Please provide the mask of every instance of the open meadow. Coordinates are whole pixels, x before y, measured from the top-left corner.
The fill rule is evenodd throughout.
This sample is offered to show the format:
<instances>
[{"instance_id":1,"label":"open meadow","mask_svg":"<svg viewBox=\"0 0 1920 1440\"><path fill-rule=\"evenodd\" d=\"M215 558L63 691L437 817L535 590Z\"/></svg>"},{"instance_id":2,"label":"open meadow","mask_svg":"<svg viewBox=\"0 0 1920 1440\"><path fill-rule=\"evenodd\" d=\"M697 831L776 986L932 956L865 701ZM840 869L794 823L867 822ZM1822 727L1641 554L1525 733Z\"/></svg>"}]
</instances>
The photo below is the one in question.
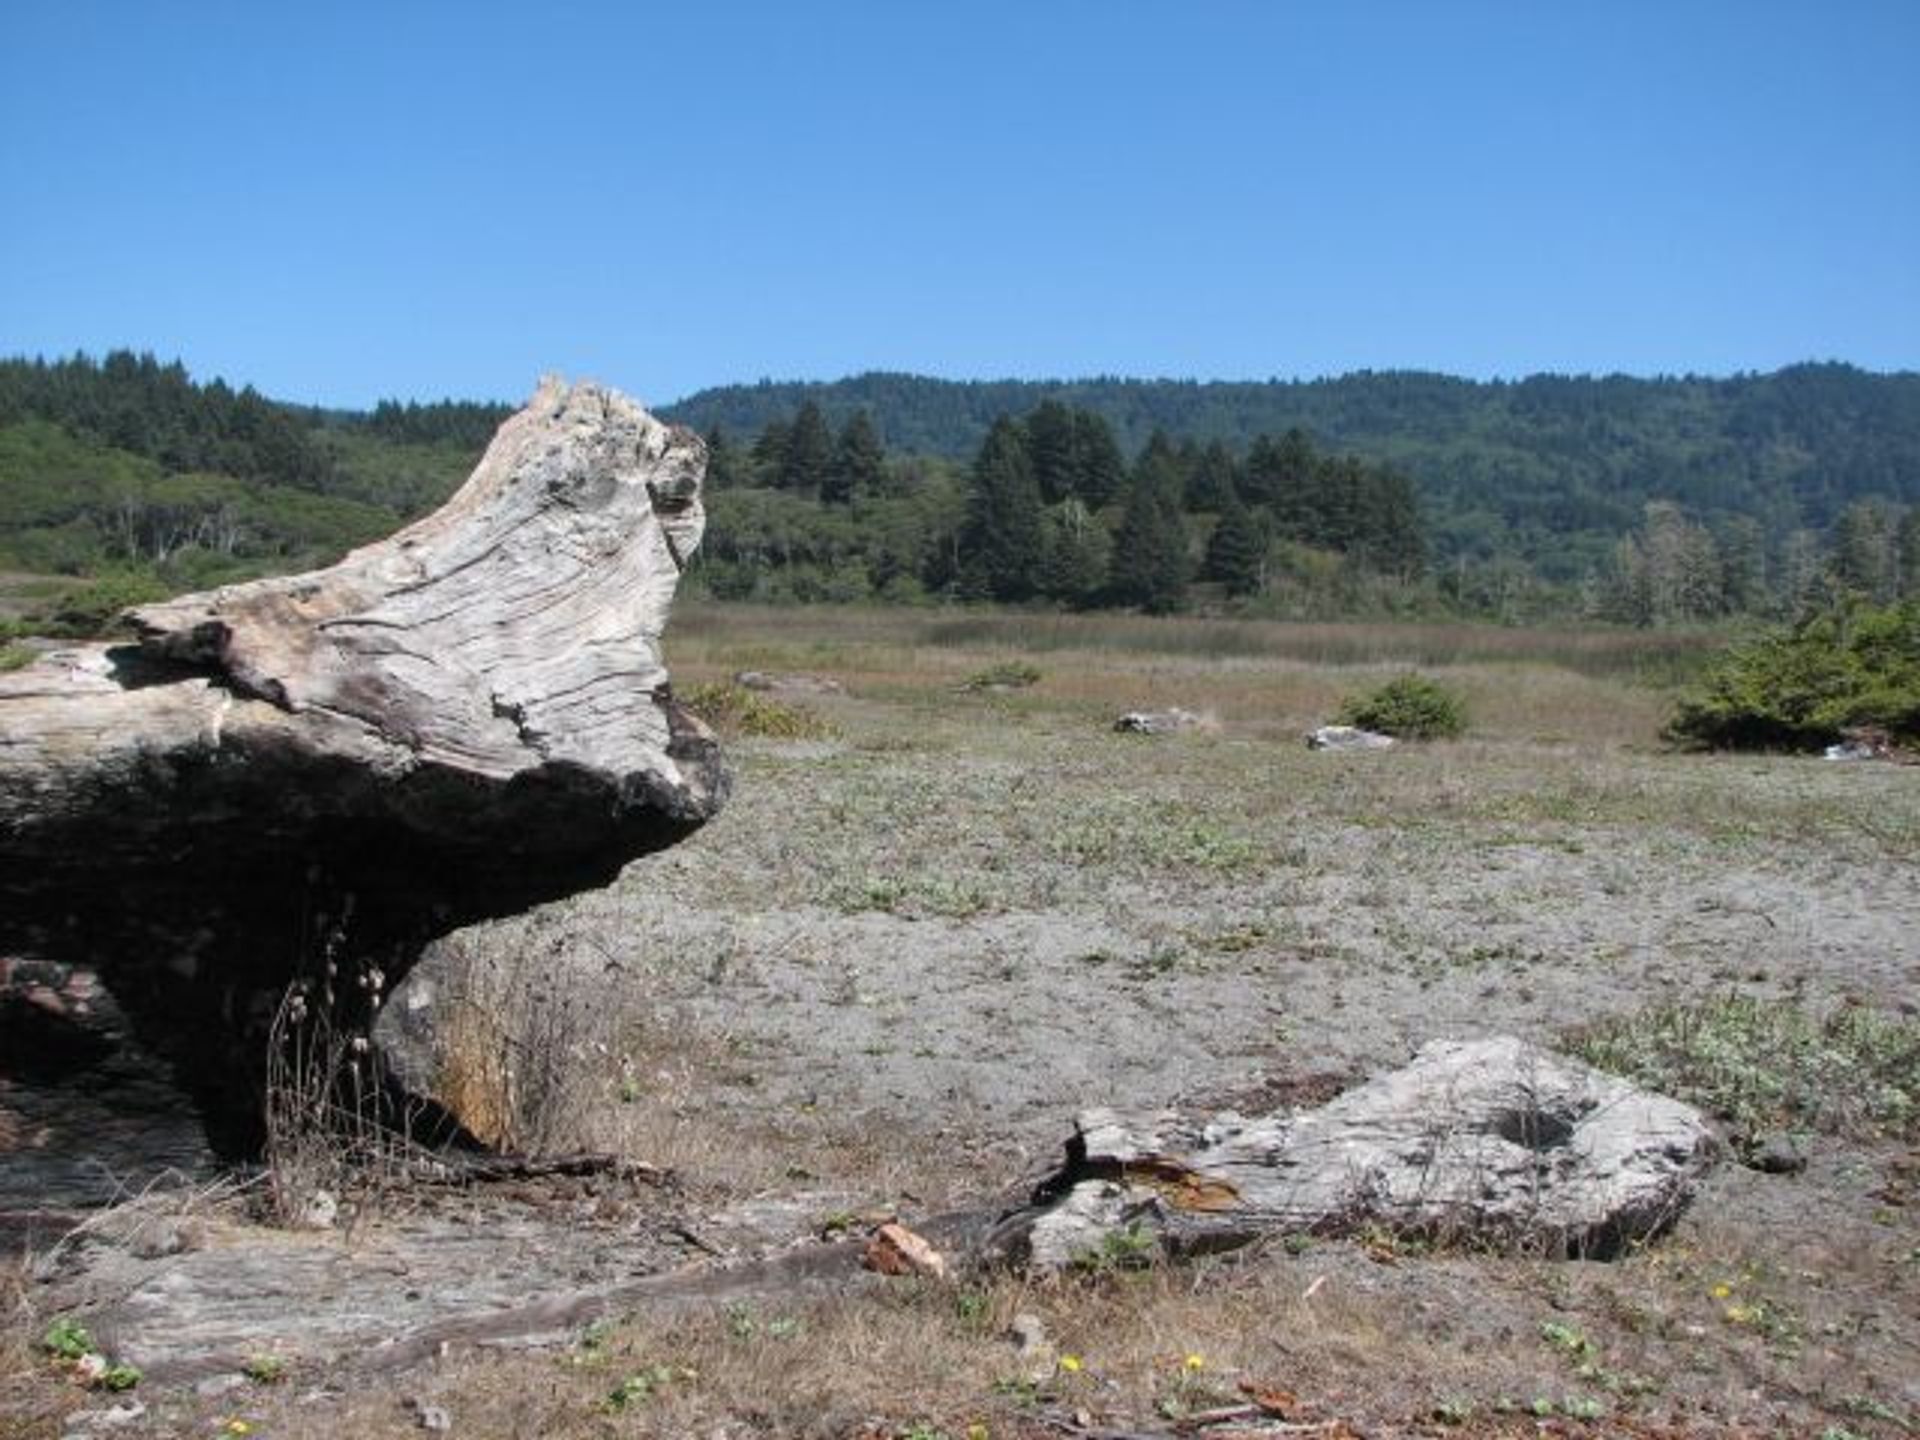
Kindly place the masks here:
<instances>
[{"instance_id":1,"label":"open meadow","mask_svg":"<svg viewBox=\"0 0 1920 1440\"><path fill-rule=\"evenodd\" d=\"M497 998L524 1045L586 1047L605 1073L521 1119L552 1149L612 1149L676 1172L675 1222L708 1252L737 1257L993 1201L1047 1168L1081 1106L1189 1104L1253 1112L1320 1101L1437 1038L1509 1033L1586 1055L1708 1107L1725 1128L1726 1154L1673 1233L1612 1263L1470 1253L1382 1234L1311 1239L1177 1268L1099 1264L1059 1282L918 1283L601 1324L539 1351L454 1351L413 1372L359 1380L350 1360L202 1390L141 1389L148 1411L113 1434L406 1435L444 1409L457 1436L1168 1436L1257 1389L1294 1397L1226 1434L1906 1435L1920 1416L1920 768L1796 757L1673 753L1657 738L1676 690L1715 639L1693 634L1274 624L909 610L768 610L686 603L667 634L676 690L715 709L735 775L729 808L684 843L631 865L614 886L443 942L527 976ZM1314 753L1302 741L1348 695L1416 665L1466 698L1465 738L1364 753ZM67 1412L99 1404L53 1378L19 1325L0 1399L0 1435L59 1435ZM1171 738L1114 733L1119 712L1179 705L1205 722ZM837 680L840 693L741 693L729 682L744 669ZM1022 1353L1006 1335L1017 1313L1039 1318L1047 1337Z\"/></svg>"}]
</instances>

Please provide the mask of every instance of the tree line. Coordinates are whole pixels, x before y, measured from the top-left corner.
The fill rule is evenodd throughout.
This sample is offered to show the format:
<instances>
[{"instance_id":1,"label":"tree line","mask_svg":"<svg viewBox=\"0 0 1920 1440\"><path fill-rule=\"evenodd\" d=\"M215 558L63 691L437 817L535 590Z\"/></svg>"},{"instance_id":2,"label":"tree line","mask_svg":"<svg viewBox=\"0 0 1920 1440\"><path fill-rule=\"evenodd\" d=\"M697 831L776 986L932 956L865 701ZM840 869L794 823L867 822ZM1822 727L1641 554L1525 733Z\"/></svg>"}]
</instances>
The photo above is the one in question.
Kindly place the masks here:
<instances>
[{"instance_id":1,"label":"tree line","mask_svg":"<svg viewBox=\"0 0 1920 1440\"><path fill-rule=\"evenodd\" d=\"M1399 374L1264 386L1109 381L960 385L895 376L803 387L761 386L700 396L668 412L685 421L706 405L764 416L755 429L709 422L711 526L690 583L726 598L919 602L952 597L1064 606L1205 607L1279 616L1467 614L1516 623L1578 615L1657 626L1736 615L1793 616L1842 593L1880 600L1912 594L1920 578L1920 379L1821 364L1721 381L1536 378L1507 386ZM118 350L102 358L0 359L0 568L81 576L127 570L181 588L323 562L434 507L463 479L509 406L475 402L384 402L364 414L290 405L145 355ZM963 454L943 450L957 434L973 436ZM1249 429L1263 415L1290 422Z\"/></svg>"},{"instance_id":2,"label":"tree line","mask_svg":"<svg viewBox=\"0 0 1920 1440\"><path fill-rule=\"evenodd\" d=\"M1671 501L1649 503L1642 524L1618 543L1608 565L1594 577L1585 608L1593 617L1638 626L1662 626L1744 615L1791 619L1827 612L1851 600L1880 605L1920 596L1920 505L1900 506L1876 499L1850 502L1827 535L1803 528L1792 531L1777 554L1770 552L1757 520L1740 516L1713 528L1696 520Z\"/></svg>"},{"instance_id":3,"label":"tree line","mask_svg":"<svg viewBox=\"0 0 1920 1440\"><path fill-rule=\"evenodd\" d=\"M1350 456L1322 454L1301 430L1257 438L1245 457L1216 442L1203 446L1155 432L1129 463L1101 415L1048 400L1023 416L996 419L966 469L919 457L887 455L870 414L857 410L835 430L811 402L768 422L750 445L736 445L718 425L709 430L710 521L704 582L721 595L803 599L924 596L937 593L1000 602L1133 606L1156 613L1179 609L1196 580L1233 597L1256 595L1293 552L1315 552L1324 563L1411 583L1424 569L1425 543L1415 488L1404 473Z\"/></svg>"},{"instance_id":4,"label":"tree line","mask_svg":"<svg viewBox=\"0 0 1920 1440\"><path fill-rule=\"evenodd\" d=\"M1844 364L1822 363L1729 377L1536 376L1516 381L1478 382L1418 372L1368 372L1315 381L1206 382L1122 380L952 382L899 374L868 374L825 384L769 383L704 390L663 412L696 428L746 436L812 402L832 428L864 409L894 451L966 463L1001 415L1027 415L1047 399L1102 418L1123 454L1137 455L1156 430L1203 447L1216 441L1245 458L1258 438L1299 429L1324 450L1399 469L1417 482L1433 572L1454 575L1460 593L1498 608L1522 592L1560 604L1610 564L1616 543L1641 525L1647 503L1669 501L1716 532L1737 516L1754 519L1776 567L1796 529L1828 537L1849 505L1871 499L1902 507L1920 502L1920 373L1873 374Z\"/></svg>"}]
</instances>

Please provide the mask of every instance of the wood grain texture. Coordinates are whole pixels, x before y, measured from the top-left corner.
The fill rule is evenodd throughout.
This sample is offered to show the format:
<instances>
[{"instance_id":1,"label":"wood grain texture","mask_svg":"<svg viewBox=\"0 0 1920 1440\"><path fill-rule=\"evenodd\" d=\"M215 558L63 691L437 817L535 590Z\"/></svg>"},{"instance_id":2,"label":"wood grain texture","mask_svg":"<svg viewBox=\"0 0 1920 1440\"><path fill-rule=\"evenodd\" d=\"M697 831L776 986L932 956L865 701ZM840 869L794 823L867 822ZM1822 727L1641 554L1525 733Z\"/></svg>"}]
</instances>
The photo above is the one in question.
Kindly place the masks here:
<instances>
[{"instance_id":1,"label":"wood grain texture","mask_svg":"<svg viewBox=\"0 0 1920 1440\"><path fill-rule=\"evenodd\" d=\"M674 841L723 805L729 780L711 733L674 702L660 645L679 575L701 539L704 444L607 388L549 380L501 429L469 480L441 510L323 570L232 586L137 609L135 643L61 650L0 679L0 951L90 963L146 1029L166 1032L175 1051L209 1048L172 1032L253 1010L323 943L370 955L396 980L429 937L610 881L630 859Z\"/></svg>"}]
</instances>

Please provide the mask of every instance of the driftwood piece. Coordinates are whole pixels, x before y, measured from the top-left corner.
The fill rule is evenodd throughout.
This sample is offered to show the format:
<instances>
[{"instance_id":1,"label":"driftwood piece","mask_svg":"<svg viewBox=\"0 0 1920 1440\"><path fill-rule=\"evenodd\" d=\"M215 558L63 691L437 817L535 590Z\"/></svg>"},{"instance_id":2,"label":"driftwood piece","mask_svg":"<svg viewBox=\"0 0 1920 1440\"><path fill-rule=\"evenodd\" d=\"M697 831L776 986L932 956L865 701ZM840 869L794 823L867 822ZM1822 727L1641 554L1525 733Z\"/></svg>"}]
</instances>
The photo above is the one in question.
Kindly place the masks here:
<instances>
[{"instance_id":1,"label":"driftwood piece","mask_svg":"<svg viewBox=\"0 0 1920 1440\"><path fill-rule=\"evenodd\" d=\"M704 445L606 388L551 380L501 429L470 479L441 510L321 571L224 588L133 611L137 643L68 648L0 679L0 953L91 963L147 1038L184 1064L201 1098L218 1103L287 978L302 966L354 957L391 985L429 937L610 881L628 860L674 840L719 809L728 785L712 735L673 701L659 643L679 573L701 538Z\"/></svg>"},{"instance_id":2,"label":"driftwood piece","mask_svg":"<svg viewBox=\"0 0 1920 1440\"><path fill-rule=\"evenodd\" d=\"M666 1316L748 1303L792 1305L900 1282L866 1268L864 1239L778 1248L766 1253L687 1262L687 1251L713 1248L681 1237L684 1226L598 1223L516 1207L497 1207L483 1222L425 1212L403 1222L371 1225L349 1245L336 1235L297 1235L209 1224L191 1249L162 1256L140 1255L119 1240L90 1241L38 1298L49 1314L71 1313L116 1357L141 1367L150 1385L172 1385L243 1370L252 1354L281 1354L298 1367L338 1366L364 1374L405 1370L457 1347L564 1344L593 1322L629 1315ZM968 1212L923 1222L929 1242L958 1251L976 1242L992 1215Z\"/></svg>"},{"instance_id":3,"label":"driftwood piece","mask_svg":"<svg viewBox=\"0 0 1920 1440\"><path fill-rule=\"evenodd\" d=\"M130 1243L100 1230L66 1247L81 1258L59 1265L36 1300L46 1314L72 1313L111 1348L166 1384L239 1368L248 1354L270 1349L303 1363L392 1371L426 1361L448 1346L552 1343L598 1318L626 1314L662 1315L743 1302L795 1303L903 1281L881 1271L931 1273L933 1264L875 1264L875 1249L910 1233L959 1273L1011 1263L1046 1270L1220 1250L1297 1230L1335 1232L1375 1225L1598 1258L1675 1220L1712 1158L1712 1132L1692 1109L1510 1039L1430 1045L1409 1064L1313 1110L1264 1118L1083 1115L1065 1166L1028 1200L916 1219L910 1232L728 1255L698 1235L670 1185L637 1199L646 1223L587 1210L495 1205L479 1225L466 1208L427 1205L420 1190L398 1221L373 1220L351 1240L209 1224L178 1252ZM597 1170L596 1157L569 1157L531 1169Z\"/></svg>"},{"instance_id":4,"label":"driftwood piece","mask_svg":"<svg viewBox=\"0 0 1920 1440\"><path fill-rule=\"evenodd\" d=\"M1205 1118L1092 1110L1081 1115L1063 1167L998 1228L989 1249L1000 1258L1041 1271L1128 1261L1150 1255L1214 1252L1293 1232L1340 1233L1371 1226L1552 1253L1610 1257L1626 1242L1658 1233L1681 1213L1714 1154L1713 1132L1697 1110L1511 1038L1499 1037L1468 1043L1434 1042L1403 1069L1385 1074L1314 1111L1250 1119L1231 1113Z\"/></svg>"}]
</instances>

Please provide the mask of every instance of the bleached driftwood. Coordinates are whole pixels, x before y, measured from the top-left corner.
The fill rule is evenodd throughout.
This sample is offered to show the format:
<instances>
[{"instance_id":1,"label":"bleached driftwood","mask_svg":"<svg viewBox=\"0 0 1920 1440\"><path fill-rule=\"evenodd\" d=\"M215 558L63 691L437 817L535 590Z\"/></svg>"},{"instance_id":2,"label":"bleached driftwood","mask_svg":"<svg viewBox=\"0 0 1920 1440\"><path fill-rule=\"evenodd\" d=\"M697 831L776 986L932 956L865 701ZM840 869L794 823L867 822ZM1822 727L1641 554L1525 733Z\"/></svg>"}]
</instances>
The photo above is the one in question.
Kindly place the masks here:
<instances>
[{"instance_id":1,"label":"bleached driftwood","mask_svg":"<svg viewBox=\"0 0 1920 1440\"><path fill-rule=\"evenodd\" d=\"M1369 1226L1558 1254L1611 1255L1627 1242L1657 1233L1680 1214L1713 1156L1714 1132L1694 1108L1509 1037L1434 1043L1401 1070L1389 1072L1313 1111L1248 1119L1231 1113L1205 1118L1092 1110L1080 1116L1063 1167L999 1226L989 1248L1002 1259L1042 1271L1121 1262L1152 1254L1218 1251L1289 1233L1347 1233Z\"/></svg>"},{"instance_id":2,"label":"bleached driftwood","mask_svg":"<svg viewBox=\"0 0 1920 1440\"><path fill-rule=\"evenodd\" d=\"M712 734L674 703L659 645L679 573L701 538L704 445L605 387L549 381L500 431L466 485L438 512L324 570L225 588L135 610L136 643L60 650L0 680L0 952L92 963L136 1020L215 1088L227 1079L229 1040L207 1030L213 1016L232 1026L257 1013L300 963L351 951L390 982L429 936L609 881L629 859L674 840L720 807L728 784Z\"/></svg>"}]
</instances>

